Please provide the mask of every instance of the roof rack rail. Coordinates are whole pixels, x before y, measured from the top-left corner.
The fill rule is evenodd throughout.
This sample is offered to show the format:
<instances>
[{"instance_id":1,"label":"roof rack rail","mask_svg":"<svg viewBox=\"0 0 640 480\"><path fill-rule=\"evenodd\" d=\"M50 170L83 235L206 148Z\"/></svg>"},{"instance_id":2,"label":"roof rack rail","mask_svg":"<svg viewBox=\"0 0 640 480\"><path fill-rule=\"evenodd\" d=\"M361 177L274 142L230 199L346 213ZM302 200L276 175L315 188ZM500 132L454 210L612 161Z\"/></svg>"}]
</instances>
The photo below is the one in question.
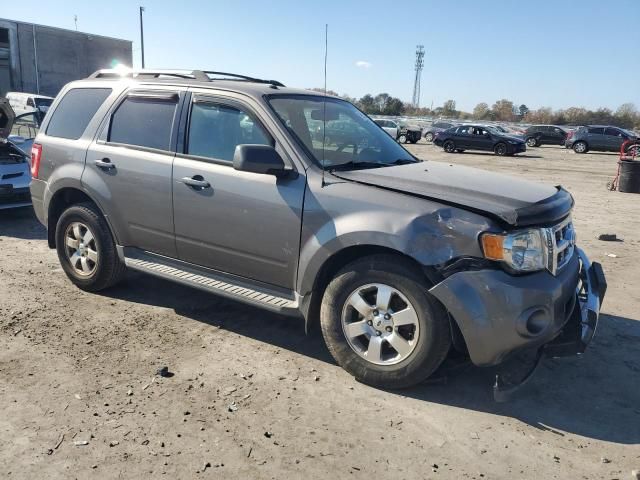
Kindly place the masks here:
<instances>
[{"instance_id":1,"label":"roof rack rail","mask_svg":"<svg viewBox=\"0 0 640 480\"><path fill-rule=\"evenodd\" d=\"M233 73L213 71L205 71L201 72L209 76L210 81L211 79L210 75L216 75L226 77L230 77L244 81L256 83L270 84L275 86L284 87L285 85L280 82L276 80L261 79Z\"/></svg>"},{"instance_id":2,"label":"roof rack rail","mask_svg":"<svg viewBox=\"0 0 640 480\"><path fill-rule=\"evenodd\" d=\"M240 81L273 85L279 87L284 87L284 84L276 80L269 80L256 78L243 75L224 72L213 71L191 70L150 69L133 70L131 69L101 69L92 74L87 78L120 78L124 77L135 78L150 78L171 77L185 79L191 79L210 82L216 80L210 76L231 77L224 79L231 80L236 79Z\"/></svg>"},{"instance_id":3,"label":"roof rack rail","mask_svg":"<svg viewBox=\"0 0 640 480\"><path fill-rule=\"evenodd\" d=\"M87 78L117 78L121 77L142 78L149 78L172 77L186 79L192 79L202 81L210 81L210 78L203 72L199 70L180 70L158 69L127 70L117 69L101 69L92 74Z\"/></svg>"}]
</instances>

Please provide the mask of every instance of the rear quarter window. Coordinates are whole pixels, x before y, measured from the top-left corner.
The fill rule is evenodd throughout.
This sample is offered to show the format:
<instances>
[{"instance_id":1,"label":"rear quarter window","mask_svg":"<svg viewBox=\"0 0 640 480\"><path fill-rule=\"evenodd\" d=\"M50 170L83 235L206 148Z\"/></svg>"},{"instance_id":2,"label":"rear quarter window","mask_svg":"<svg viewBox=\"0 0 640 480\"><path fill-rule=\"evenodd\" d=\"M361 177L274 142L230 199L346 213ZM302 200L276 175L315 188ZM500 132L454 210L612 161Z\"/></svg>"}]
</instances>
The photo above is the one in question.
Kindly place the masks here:
<instances>
[{"instance_id":1,"label":"rear quarter window","mask_svg":"<svg viewBox=\"0 0 640 480\"><path fill-rule=\"evenodd\" d=\"M99 108L111 93L113 89L105 88L76 88L68 91L62 99L52 114L51 118L47 127L46 134L49 136L75 140L81 137L89 123Z\"/></svg>"}]
</instances>

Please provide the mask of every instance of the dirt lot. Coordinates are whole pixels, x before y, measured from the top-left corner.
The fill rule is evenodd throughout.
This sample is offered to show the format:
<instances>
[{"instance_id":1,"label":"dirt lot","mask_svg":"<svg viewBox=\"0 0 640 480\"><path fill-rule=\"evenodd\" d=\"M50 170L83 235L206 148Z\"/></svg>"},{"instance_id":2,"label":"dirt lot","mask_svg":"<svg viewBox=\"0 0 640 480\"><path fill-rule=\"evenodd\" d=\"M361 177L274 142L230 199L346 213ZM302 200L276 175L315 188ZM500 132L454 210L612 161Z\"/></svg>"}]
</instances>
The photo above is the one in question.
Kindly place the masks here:
<instances>
[{"instance_id":1,"label":"dirt lot","mask_svg":"<svg viewBox=\"0 0 640 480\"><path fill-rule=\"evenodd\" d=\"M303 478L416 478L469 479L554 478L628 479L640 465L640 290L637 283L640 272L640 195L607 192L605 184L615 171L616 155L601 154L578 155L557 146L532 149L515 159L479 154L445 154L429 144L410 146L419 157L482 167L568 187L578 203L574 214L579 243L593 259L603 263L610 286L597 336L582 359L547 360L517 399L505 404L494 404L491 394L493 371L471 367L447 373L446 383L425 385L401 392L381 391L358 384L331 360L318 334L306 337L301 322L266 313L144 275L131 273L122 285L101 294L86 294L74 287L63 274L54 251L47 249L44 231L30 211L0 212L0 427L0 478L160 478ZM599 233L616 233L625 242L613 243L596 240ZM158 368L166 364L175 375L169 379L154 376Z\"/></svg>"}]
</instances>

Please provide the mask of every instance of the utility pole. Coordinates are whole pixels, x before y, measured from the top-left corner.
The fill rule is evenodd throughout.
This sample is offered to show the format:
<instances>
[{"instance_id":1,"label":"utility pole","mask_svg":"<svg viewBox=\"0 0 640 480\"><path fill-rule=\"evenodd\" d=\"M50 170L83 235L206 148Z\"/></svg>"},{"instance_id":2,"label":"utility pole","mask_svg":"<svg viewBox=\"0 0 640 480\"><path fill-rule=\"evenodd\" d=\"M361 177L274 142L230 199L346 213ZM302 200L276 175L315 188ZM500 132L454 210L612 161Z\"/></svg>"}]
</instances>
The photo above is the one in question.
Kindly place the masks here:
<instances>
[{"instance_id":1,"label":"utility pole","mask_svg":"<svg viewBox=\"0 0 640 480\"><path fill-rule=\"evenodd\" d=\"M78 29L77 21L78 19L77 15L74 15L75 30L77 31Z\"/></svg>"},{"instance_id":2,"label":"utility pole","mask_svg":"<svg viewBox=\"0 0 640 480\"><path fill-rule=\"evenodd\" d=\"M424 64L424 57L425 53L423 45L417 45L416 50L415 73L414 85L412 103L415 108L419 108L420 96L420 92L421 74Z\"/></svg>"},{"instance_id":3,"label":"utility pole","mask_svg":"<svg viewBox=\"0 0 640 480\"><path fill-rule=\"evenodd\" d=\"M143 21L143 13L146 9L142 6L139 7L140 25L140 30L141 52L141 66L143 70L145 67L144 40Z\"/></svg>"}]
</instances>

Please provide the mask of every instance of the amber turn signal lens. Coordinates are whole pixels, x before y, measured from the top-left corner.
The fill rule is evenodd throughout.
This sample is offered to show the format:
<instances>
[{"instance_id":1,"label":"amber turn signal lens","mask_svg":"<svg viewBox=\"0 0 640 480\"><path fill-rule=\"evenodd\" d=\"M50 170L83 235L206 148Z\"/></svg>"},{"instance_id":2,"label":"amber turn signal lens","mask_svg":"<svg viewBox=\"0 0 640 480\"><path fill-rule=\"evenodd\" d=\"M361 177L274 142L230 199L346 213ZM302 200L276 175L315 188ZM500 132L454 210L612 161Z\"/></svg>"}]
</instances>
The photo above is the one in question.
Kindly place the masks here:
<instances>
[{"instance_id":1,"label":"amber turn signal lens","mask_svg":"<svg viewBox=\"0 0 640 480\"><path fill-rule=\"evenodd\" d=\"M502 235L488 234L484 234L481 238L482 245L483 251L485 258L493 260L504 260L503 246L504 238Z\"/></svg>"}]
</instances>

